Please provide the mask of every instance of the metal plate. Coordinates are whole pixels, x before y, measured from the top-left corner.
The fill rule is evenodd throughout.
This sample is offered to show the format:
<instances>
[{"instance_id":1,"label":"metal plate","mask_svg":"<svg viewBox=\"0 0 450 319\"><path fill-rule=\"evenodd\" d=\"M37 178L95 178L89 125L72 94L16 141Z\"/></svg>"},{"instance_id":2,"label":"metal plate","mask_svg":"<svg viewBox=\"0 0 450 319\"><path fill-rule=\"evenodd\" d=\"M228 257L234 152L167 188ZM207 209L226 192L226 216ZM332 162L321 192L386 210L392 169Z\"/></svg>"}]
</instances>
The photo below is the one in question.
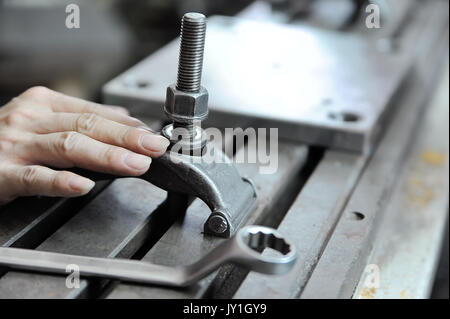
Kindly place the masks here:
<instances>
[{"instance_id":1,"label":"metal plate","mask_svg":"<svg viewBox=\"0 0 450 319\"><path fill-rule=\"evenodd\" d=\"M429 298L434 280L437 265L441 251L439 243L443 240L444 228L448 220L449 158L449 146L448 139L442 139L443 134L448 134L449 128L449 100L448 89L449 85L448 64L444 77L423 121L420 127L422 133L417 139L412 148L411 154L405 162L392 197L380 226L380 231L376 235L378 239L374 244L374 249L366 265L377 265L379 272L379 279L378 286L369 286L371 271L364 272L353 298L369 299L390 298Z\"/></svg>"},{"instance_id":2,"label":"metal plate","mask_svg":"<svg viewBox=\"0 0 450 319\"><path fill-rule=\"evenodd\" d=\"M210 92L210 125L222 127L250 126L259 127L278 127L280 136L302 142L362 152L368 151L378 132L389 101L397 90L408 69L408 59L401 55L381 53L373 41L365 40L361 35L340 33L305 27L280 25L219 16L209 17L204 63L203 84ZM179 43L178 38L104 86L104 95L106 103L121 104L130 107L133 112L160 117L164 116L162 110L167 85L175 82Z\"/></svg>"}]
</instances>

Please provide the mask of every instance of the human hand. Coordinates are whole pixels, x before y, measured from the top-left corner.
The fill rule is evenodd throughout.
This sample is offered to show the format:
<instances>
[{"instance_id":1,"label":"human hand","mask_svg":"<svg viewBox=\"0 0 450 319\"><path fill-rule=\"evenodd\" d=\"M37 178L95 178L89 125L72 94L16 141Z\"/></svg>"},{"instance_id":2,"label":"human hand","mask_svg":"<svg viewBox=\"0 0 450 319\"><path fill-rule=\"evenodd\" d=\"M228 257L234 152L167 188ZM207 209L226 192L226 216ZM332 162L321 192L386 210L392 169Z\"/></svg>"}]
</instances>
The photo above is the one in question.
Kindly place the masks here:
<instances>
[{"instance_id":1,"label":"human hand","mask_svg":"<svg viewBox=\"0 0 450 319\"><path fill-rule=\"evenodd\" d=\"M102 105L67 96L43 87L33 87L12 100L0 109L0 204L5 203L19 196L34 195L59 196L71 197L83 195L93 188L95 182L68 171L58 171L47 167L63 168L78 167L111 174L137 176L147 172L152 158L162 155L170 144L166 138L153 133L138 119L129 116L125 108Z\"/></svg>"}]
</instances>

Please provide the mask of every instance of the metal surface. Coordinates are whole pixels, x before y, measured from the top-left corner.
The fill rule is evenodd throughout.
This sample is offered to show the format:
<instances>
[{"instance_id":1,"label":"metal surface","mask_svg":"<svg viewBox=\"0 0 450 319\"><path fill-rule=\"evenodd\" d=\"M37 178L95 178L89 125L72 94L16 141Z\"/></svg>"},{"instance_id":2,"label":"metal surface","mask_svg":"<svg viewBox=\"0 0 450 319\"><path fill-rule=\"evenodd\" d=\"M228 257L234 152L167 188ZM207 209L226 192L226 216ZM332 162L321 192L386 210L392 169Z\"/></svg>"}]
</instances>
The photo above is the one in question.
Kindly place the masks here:
<instances>
[{"instance_id":1,"label":"metal surface","mask_svg":"<svg viewBox=\"0 0 450 319\"><path fill-rule=\"evenodd\" d=\"M133 178L123 178L115 181L73 217L55 231L42 242L35 242L33 246L38 251L43 251L95 257L122 258L130 258L157 233L159 229L166 227L164 222L173 223L173 218L170 211L166 210L162 205L167 193L149 183ZM102 287L103 283L80 280L80 288L72 290L66 287L64 277L14 271L9 271L0 278L0 298L64 298L70 295L78 298L91 296L92 292ZM55 223L49 222L46 227L51 227Z\"/></svg>"},{"instance_id":2,"label":"metal surface","mask_svg":"<svg viewBox=\"0 0 450 319\"><path fill-rule=\"evenodd\" d=\"M154 284L167 286L184 287L189 286L213 272L223 264L233 263L250 270L268 274L283 274L289 271L296 260L296 249L279 233L275 229L259 226L248 226L243 228L232 238L226 241L195 263L185 266L171 267L156 265L139 261L134 261L122 259L88 257L47 252L42 252L25 249L0 247L0 265L13 269L21 269L49 273L66 274L68 265L76 265L81 276L90 276L111 279L115 279L143 284ZM272 248L283 255L265 256L262 254L266 248Z\"/></svg>"},{"instance_id":3,"label":"metal surface","mask_svg":"<svg viewBox=\"0 0 450 319\"><path fill-rule=\"evenodd\" d=\"M171 221L170 212L163 203L166 193L151 184L135 178L117 180L55 233L35 249L39 250L98 257L132 258L140 248L145 252L152 251L161 258L147 256L142 259L149 262L164 265L178 265L194 262L224 240L220 238L202 235L204 219L210 209L202 201L197 199L190 205L184 219L181 211L175 212L177 219ZM290 190L290 186L305 162L307 150L304 146L280 144L280 167L276 174L266 175L259 175L258 170L261 163L248 163L236 165L241 174L252 177L260 194L257 211L252 212L250 220L246 219L246 223L258 223L257 216L265 216L279 205L280 198L284 198ZM61 276L10 271L0 279L0 298L75 298L98 297L106 283L91 279L81 279L80 288L68 289L65 284L65 278ZM205 278L198 285L206 288L209 281ZM170 247L173 240L179 240L175 247ZM164 293L182 293L168 289ZM124 283L119 286L126 289L129 286ZM163 251L165 244L169 248ZM144 290L152 290L148 286ZM241 152L248 152L242 148ZM132 288L139 289L139 285Z\"/></svg>"},{"instance_id":4,"label":"metal surface","mask_svg":"<svg viewBox=\"0 0 450 319\"><path fill-rule=\"evenodd\" d=\"M6 247L11 247L32 248L41 242L51 234L81 209L85 205L94 198L110 184L110 181L99 182L89 194L80 198L70 199L48 198L29 198L16 201L2 208L0 212L0 245Z\"/></svg>"},{"instance_id":5,"label":"metal surface","mask_svg":"<svg viewBox=\"0 0 450 319\"><path fill-rule=\"evenodd\" d=\"M307 27L279 25L218 16L208 18L208 30L205 52L203 83L210 93L209 111L211 116L206 125L221 127L278 127L280 137L306 143L362 152L369 151L385 123L385 115L389 113L388 104L400 85L410 65L407 55L380 52L376 41L366 40L363 35L321 30ZM104 98L107 103L126 105L135 113L161 117L160 108L164 101L164 90L167 83L173 82L176 72L174 62L178 52L178 41L174 41L108 83L104 86ZM132 87L125 85L130 79L152 83L146 88Z\"/></svg>"},{"instance_id":6,"label":"metal surface","mask_svg":"<svg viewBox=\"0 0 450 319\"><path fill-rule=\"evenodd\" d=\"M419 135L412 148L411 155L405 163L398 177L398 183L393 192L392 200L387 206L385 216L381 223L374 249L366 264L377 266L378 274L368 267L368 271L364 271L353 298L369 299L390 298L408 299L413 298L429 298L440 253L440 243L443 239L444 228L448 221L449 187L449 145L448 140L441 138L449 133L449 100L448 89L449 85L448 64L437 93L429 107L423 122L418 128L423 134ZM378 283L371 280L377 274Z\"/></svg>"},{"instance_id":7,"label":"metal surface","mask_svg":"<svg viewBox=\"0 0 450 319\"><path fill-rule=\"evenodd\" d=\"M222 289L219 293L225 297L262 299L267 298L296 298L306 284L322 251L326 245L328 237L332 234L335 224L340 219L340 214L357 182L366 162L367 158L356 154L333 151L327 151L324 156L283 219L277 229L283 233L288 233L291 240L296 245L300 258L291 271L275 281L262 274L250 273L241 284L236 292ZM322 195L326 189L326 196Z\"/></svg>"},{"instance_id":8,"label":"metal surface","mask_svg":"<svg viewBox=\"0 0 450 319\"><path fill-rule=\"evenodd\" d=\"M296 193L294 185L298 182L300 171L306 163L307 148L305 146L286 143L279 143L279 167L276 173L263 175L258 173L261 163L240 163L235 165L241 174L252 178L258 191L258 206L245 219L245 224L261 224L269 215L282 214L282 203L290 193ZM184 264L193 262L215 247L219 245L222 239L215 237L200 235L204 222L203 217L208 208L201 200L195 200L188 209L182 223L176 223L172 225L142 259L149 262L166 265ZM123 283L114 288L107 298L202 298L213 283L218 284L228 281L226 274L231 270L228 266L215 272L188 290L175 290L162 287L151 287L139 286ZM237 153L257 153L256 145L249 141L246 146L239 149Z\"/></svg>"},{"instance_id":9,"label":"metal surface","mask_svg":"<svg viewBox=\"0 0 450 319\"><path fill-rule=\"evenodd\" d=\"M404 164L408 152L408 148L414 135L414 129L420 116L431 82L421 78L415 84L411 94L404 101L403 107L392 126L385 137L386 143L381 143L369 164L343 212L342 216L331 237L305 288L301 294L301 298L352 298L361 275L367 264L367 260L375 244L377 231L391 198L398 175L391 172L399 172ZM410 132L407 134L399 132ZM403 146L400 150L399 145Z\"/></svg>"},{"instance_id":10,"label":"metal surface","mask_svg":"<svg viewBox=\"0 0 450 319\"><path fill-rule=\"evenodd\" d=\"M360 43L362 34L370 43L367 48L378 47L380 36L395 38L395 44L379 57L390 61L377 64L382 70L370 70L376 75L397 72L382 68L397 59L414 64L406 80L393 98L388 91L395 89L389 79L385 86L376 81L363 83L368 70L361 69L360 83L339 81L338 94L342 93L344 103L359 102L350 95L352 86L380 99L385 96L390 106L380 119L380 124L391 123L383 133L383 125L377 126L383 134L373 153L364 155L334 150L322 150L280 140L278 151L278 170L273 174L260 174L261 163L240 163L234 165L240 176L251 177L258 194L255 207L242 216L241 224L259 224L276 228L297 247L299 259L290 272L276 277L255 273L230 264L221 267L195 284L183 289L152 285L148 286L96 278L81 278L80 288L68 289L63 275L10 271L0 277L0 298L299 298L410 298L427 296L437 260L445 218L445 204L448 200L448 152L436 146L448 146L448 114L436 114L422 127L414 125L423 119L427 97L433 87L434 71L439 65L441 48L449 41L442 36L448 28L448 5L446 1L416 1L415 8L401 19L402 26L390 28L384 25L378 34L364 28L337 33L324 32L330 37L320 38L323 32L301 27L311 38L306 37L305 52L311 52L311 42L322 52L330 52L330 48L352 60L354 54L345 52L342 38ZM132 259L168 267L194 263L223 243L223 238L203 235L205 220L212 209L199 199L191 200L186 196L172 191L166 199L166 192L140 179L130 178L115 181L68 221L69 212L59 221L57 212L63 207L69 208L72 198L58 208L40 199L33 199L10 210L0 211L0 237L3 243L44 251L95 257ZM164 68L164 58L172 64L177 57L164 56L168 52L165 47L153 57L161 61L161 69L153 69L164 82L158 90L159 79L145 88L129 86L126 93L113 103L129 104L137 102L137 110L148 110L146 94L152 90L163 92L166 84L175 81L175 72L169 75ZM341 65L337 64L325 75L315 73L304 83L330 80L332 83L352 67L350 61ZM261 120L250 115L241 118L232 113L219 113L215 110L218 120L226 118L236 127L240 119L249 126L260 126ZM374 289L365 287L368 264L379 265L381 287ZM241 38L238 34L250 26L239 27L239 23L232 23L221 35L230 34L229 44ZM237 156L259 151L250 139L247 144L236 145ZM154 74L132 72L142 68L138 66L131 70L131 82L153 78ZM220 232L226 227L226 219L216 214L209 222ZM277 70L285 72L292 65L292 79L296 79L296 66L308 63L298 61L285 67L283 62ZM273 37L268 27L264 38L251 48L260 48L276 42L263 42ZM319 109L324 113L333 110L335 100L326 100ZM213 63L206 61L206 84L210 66L222 68L219 58ZM263 86L245 98L269 94L267 88ZM243 93L235 88L224 101L243 97ZM243 79L230 76L227 86L232 88ZM286 37L299 31L298 27L287 27ZM309 95L310 85L304 90L294 91L297 97L303 92ZM250 43L242 41L241 45L250 53ZM280 86L290 83L279 76ZM346 119L343 113L335 113L335 118ZM273 80L262 72L259 78ZM291 50L301 56L294 43ZM207 47L213 41L208 32ZM248 53L240 61L250 60ZM322 93L334 93L325 87ZM327 63L326 55L318 58ZM158 104L158 112L160 116L162 104ZM191 170L190 164L180 164ZM272 108L282 104L270 103ZM299 134L295 129L289 134Z\"/></svg>"},{"instance_id":11,"label":"metal surface","mask_svg":"<svg viewBox=\"0 0 450 319\"><path fill-rule=\"evenodd\" d=\"M436 1L425 7L423 11L416 12L416 18L413 25L409 28L404 40L406 48L415 48L412 52L416 64L409 78L408 85L399 98L399 109L392 124L387 131L383 139L367 166L340 219L305 288L301 294L301 298L351 298L357 285L373 247L377 231L391 197L397 181L397 175L403 165L408 155L410 145L419 132L416 127L422 116L427 100L431 93L444 56L448 54L448 2ZM427 41L423 46L417 47L415 43ZM431 65L430 61L436 62Z\"/></svg>"},{"instance_id":12,"label":"metal surface","mask_svg":"<svg viewBox=\"0 0 450 319\"><path fill-rule=\"evenodd\" d=\"M426 133L416 129L416 122L421 119L421 111L425 107L424 103L432 87L435 76L434 71L440 68L439 63L443 54L442 48L446 46L447 41L442 26L446 25L445 12L446 4L436 2L414 16L406 33L401 39L402 49L411 53L420 68L411 74L409 84L404 89L404 93L393 102L399 106L398 114L393 116L392 123L378 147L371 164L366 167L367 163L371 158L331 151L327 152L278 228L283 234L288 234L299 250L300 261L289 274L277 281L273 281L261 274L249 274L235 292L224 292L225 295L242 298L349 298L358 283L359 277L367 264L365 260L378 241L389 242L380 251L380 258L385 262L386 252L392 258L406 256L404 251L395 252L391 250L398 238L394 231L385 236L374 235L376 223L373 219L381 219L384 205L389 205L393 185L398 177L398 173L403 165L408 153L408 149L415 132L421 135ZM436 264L437 256L427 251L429 260L421 259L426 265ZM392 277L389 286L401 286L404 276ZM365 290L367 296L380 297L384 293L383 288L374 294L371 289ZM400 242L396 245L410 247L408 255L413 255L416 251L406 242ZM435 132L446 137L445 126L441 125ZM436 251L439 239L428 243ZM421 50L417 50L416 44L428 41ZM446 213L442 206L435 214L441 216ZM441 230L433 234L433 239L443 235ZM427 293L416 285L416 292ZM417 277L410 273L409 280L414 281ZM432 284L432 276L428 276L428 285ZM445 219L436 219L436 223L441 223ZM402 215L408 216L412 213L406 211ZM395 213L390 209L386 214ZM444 186L441 192L449 188ZM326 197L322 194L326 189ZM392 225L385 230L392 229ZM376 262L381 266L383 262ZM422 221L428 218L424 216Z\"/></svg>"}]
</instances>

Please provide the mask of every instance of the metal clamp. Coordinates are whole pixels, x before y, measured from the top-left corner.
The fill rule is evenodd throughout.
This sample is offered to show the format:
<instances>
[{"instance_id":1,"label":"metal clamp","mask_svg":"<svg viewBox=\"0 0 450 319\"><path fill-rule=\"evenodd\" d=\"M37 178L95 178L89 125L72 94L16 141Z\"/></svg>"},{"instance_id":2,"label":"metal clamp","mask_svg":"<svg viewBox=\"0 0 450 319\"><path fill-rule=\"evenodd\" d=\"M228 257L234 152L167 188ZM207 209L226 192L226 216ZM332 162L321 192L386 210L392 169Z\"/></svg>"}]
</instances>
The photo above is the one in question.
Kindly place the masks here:
<instances>
[{"instance_id":1,"label":"metal clamp","mask_svg":"<svg viewBox=\"0 0 450 319\"><path fill-rule=\"evenodd\" d=\"M154 160L149 170L141 178L157 186L170 192L188 194L199 198L205 202L212 212L204 225L204 232L212 235L229 238L242 222L250 210L254 208L257 197L256 190L250 180L240 176L233 164L221 150L216 149L210 150L207 149L215 147L209 143L206 147L209 154L213 151L214 157L211 161L200 160L188 155L171 152L167 152L162 156Z\"/></svg>"},{"instance_id":2,"label":"metal clamp","mask_svg":"<svg viewBox=\"0 0 450 319\"><path fill-rule=\"evenodd\" d=\"M212 210L204 225L204 233L220 237L229 238L242 223L250 211L255 207L257 200L256 190L251 180L240 175L228 157L210 143L205 146L205 151L209 154L213 154L214 158L206 160L188 155L168 151L160 157L153 160L149 170L138 178L145 180L171 193L188 195L200 198ZM127 177L94 172L77 168L70 171L97 181Z\"/></svg>"}]
</instances>

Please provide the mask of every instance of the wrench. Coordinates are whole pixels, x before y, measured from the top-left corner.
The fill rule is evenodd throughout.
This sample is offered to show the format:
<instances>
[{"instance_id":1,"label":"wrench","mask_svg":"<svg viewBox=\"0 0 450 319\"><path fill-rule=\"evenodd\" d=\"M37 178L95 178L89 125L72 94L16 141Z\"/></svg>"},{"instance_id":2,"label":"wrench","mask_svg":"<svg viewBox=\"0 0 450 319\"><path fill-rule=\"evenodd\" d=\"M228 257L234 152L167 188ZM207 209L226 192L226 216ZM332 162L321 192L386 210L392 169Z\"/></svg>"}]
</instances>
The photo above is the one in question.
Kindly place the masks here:
<instances>
[{"instance_id":1,"label":"wrench","mask_svg":"<svg viewBox=\"0 0 450 319\"><path fill-rule=\"evenodd\" d=\"M0 247L0 266L5 266L12 269L18 269L48 273L66 274L69 265L77 265L81 276L96 277L112 279L143 284L152 284L175 287L188 287L213 272L226 263L233 263L248 270L268 274L283 274L289 271L296 261L296 248L274 229L266 227L253 225L242 228L231 238L226 240L198 261L190 265L173 267L153 264L142 261L113 258L98 258L32 250L19 248ZM274 256L262 255L265 248L271 248L281 253Z\"/></svg>"}]
</instances>

